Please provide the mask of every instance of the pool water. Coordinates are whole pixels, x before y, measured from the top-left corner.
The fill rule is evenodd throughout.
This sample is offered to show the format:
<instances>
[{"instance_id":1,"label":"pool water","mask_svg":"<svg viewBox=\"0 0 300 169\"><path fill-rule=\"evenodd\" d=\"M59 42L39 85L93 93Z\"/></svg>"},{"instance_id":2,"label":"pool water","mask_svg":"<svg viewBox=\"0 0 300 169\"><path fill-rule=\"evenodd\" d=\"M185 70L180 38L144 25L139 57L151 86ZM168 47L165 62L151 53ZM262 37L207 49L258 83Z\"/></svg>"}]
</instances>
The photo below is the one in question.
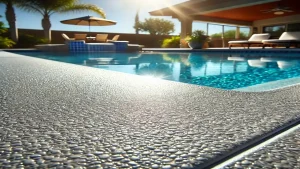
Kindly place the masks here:
<instances>
[{"instance_id":1,"label":"pool water","mask_svg":"<svg viewBox=\"0 0 300 169\"><path fill-rule=\"evenodd\" d=\"M112 53L90 53L68 54L61 54L57 55L38 52L17 52L21 54L41 58L63 62L88 66L103 69L122 72L126 73L152 77L192 84L232 90L233 89L243 88L264 83L286 79L300 77L300 53L292 53L288 54L278 53L232 53L210 52L204 53L200 52L194 53Z\"/></svg>"}]
</instances>

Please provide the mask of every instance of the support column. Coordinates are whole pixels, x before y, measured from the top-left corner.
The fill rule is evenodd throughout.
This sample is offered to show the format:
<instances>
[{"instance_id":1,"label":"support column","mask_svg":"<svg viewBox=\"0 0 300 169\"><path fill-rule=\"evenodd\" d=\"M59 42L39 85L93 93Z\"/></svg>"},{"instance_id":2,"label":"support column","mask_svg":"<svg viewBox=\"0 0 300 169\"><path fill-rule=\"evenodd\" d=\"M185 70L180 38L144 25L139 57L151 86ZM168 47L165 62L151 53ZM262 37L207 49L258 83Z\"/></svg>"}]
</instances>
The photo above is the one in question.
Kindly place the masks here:
<instances>
[{"instance_id":1,"label":"support column","mask_svg":"<svg viewBox=\"0 0 300 169\"><path fill-rule=\"evenodd\" d=\"M192 24L193 20L188 18L182 18L178 20L181 22L181 29L180 38L183 39L188 35L191 35L192 31Z\"/></svg>"},{"instance_id":2,"label":"support column","mask_svg":"<svg viewBox=\"0 0 300 169\"><path fill-rule=\"evenodd\" d=\"M235 39L240 39L240 27L238 25L236 28Z\"/></svg>"},{"instance_id":3,"label":"support column","mask_svg":"<svg viewBox=\"0 0 300 169\"><path fill-rule=\"evenodd\" d=\"M179 20L181 23L181 27L180 40L181 38L180 43L180 48L184 48L188 47L186 42L184 40L186 37L187 36L192 34L192 24L193 20L189 18L179 18Z\"/></svg>"},{"instance_id":4,"label":"support column","mask_svg":"<svg viewBox=\"0 0 300 169\"><path fill-rule=\"evenodd\" d=\"M222 25L222 47L224 48L225 47L224 36L224 25Z\"/></svg>"},{"instance_id":5,"label":"support column","mask_svg":"<svg viewBox=\"0 0 300 169\"><path fill-rule=\"evenodd\" d=\"M250 36L254 33L253 30L253 26L251 26L249 27L250 31L249 32L249 36Z\"/></svg>"},{"instance_id":6,"label":"support column","mask_svg":"<svg viewBox=\"0 0 300 169\"><path fill-rule=\"evenodd\" d=\"M206 34L208 37L209 33L209 23L207 23Z\"/></svg>"}]
</instances>

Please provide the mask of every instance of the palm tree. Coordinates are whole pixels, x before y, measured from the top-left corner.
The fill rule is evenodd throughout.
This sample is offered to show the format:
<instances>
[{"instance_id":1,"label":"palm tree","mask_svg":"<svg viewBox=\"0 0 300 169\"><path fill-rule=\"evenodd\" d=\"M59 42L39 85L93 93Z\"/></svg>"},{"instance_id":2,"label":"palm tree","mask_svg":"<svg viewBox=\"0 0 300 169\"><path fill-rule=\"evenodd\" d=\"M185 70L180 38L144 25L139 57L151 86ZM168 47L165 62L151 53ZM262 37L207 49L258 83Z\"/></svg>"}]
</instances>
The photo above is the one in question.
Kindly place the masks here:
<instances>
[{"instance_id":1,"label":"palm tree","mask_svg":"<svg viewBox=\"0 0 300 169\"><path fill-rule=\"evenodd\" d=\"M2 34L7 32L7 28L4 27L4 23L0 21L0 48L4 48L11 47L16 43L10 39L6 37L3 37ZM0 14L0 18L2 17Z\"/></svg>"},{"instance_id":2,"label":"palm tree","mask_svg":"<svg viewBox=\"0 0 300 169\"><path fill-rule=\"evenodd\" d=\"M51 32L50 28L51 28L50 16L55 13L62 13L80 11L93 11L98 14L104 18L105 18L105 14L104 11L95 5L89 4L82 4L78 3L78 0L26 0L26 2L21 4L21 8L30 12L35 12L39 13L43 15L43 18L41 22L44 32L45 38L49 40L50 43L51 39Z\"/></svg>"},{"instance_id":3,"label":"palm tree","mask_svg":"<svg viewBox=\"0 0 300 169\"><path fill-rule=\"evenodd\" d=\"M18 3L22 1L19 0L0 0L0 3L4 3L6 5L6 9L5 16L6 14L6 19L9 25L9 30L11 39L15 42L19 41L18 40L18 33L16 25L16 17L13 5Z\"/></svg>"}]
</instances>

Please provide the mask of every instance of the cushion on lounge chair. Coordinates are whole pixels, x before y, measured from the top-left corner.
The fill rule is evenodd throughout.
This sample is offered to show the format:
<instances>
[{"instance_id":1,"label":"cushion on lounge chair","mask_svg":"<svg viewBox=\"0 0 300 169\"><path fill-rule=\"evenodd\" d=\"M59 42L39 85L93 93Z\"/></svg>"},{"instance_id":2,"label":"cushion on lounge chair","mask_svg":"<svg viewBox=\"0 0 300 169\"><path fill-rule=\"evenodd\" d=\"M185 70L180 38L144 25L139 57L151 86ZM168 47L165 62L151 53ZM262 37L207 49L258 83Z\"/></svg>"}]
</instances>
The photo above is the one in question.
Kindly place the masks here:
<instances>
[{"instance_id":1,"label":"cushion on lounge chair","mask_svg":"<svg viewBox=\"0 0 300 169\"><path fill-rule=\"evenodd\" d=\"M116 35L110 40L113 41L117 41L120 35Z\"/></svg>"},{"instance_id":2,"label":"cushion on lounge chair","mask_svg":"<svg viewBox=\"0 0 300 169\"><path fill-rule=\"evenodd\" d=\"M260 42L261 44L262 40L264 40L269 39L271 35L268 33L265 33L261 34L254 34L250 37L248 41L253 42Z\"/></svg>"},{"instance_id":3,"label":"cushion on lounge chair","mask_svg":"<svg viewBox=\"0 0 300 169\"><path fill-rule=\"evenodd\" d=\"M263 34L253 34L249 39L249 40L234 41L230 41L227 43L232 43L236 44L243 43L248 44L249 42L252 43L250 42L255 43L261 43L263 39L264 40L269 39L270 35L269 33L265 33Z\"/></svg>"},{"instance_id":4,"label":"cushion on lounge chair","mask_svg":"<svg viewBox=\"0 0 300 169\"><path fill-rule=\"evenodd\" d=\"M248 44L248 48L249 48L251 44L262 44L262 40L264 40L269 39L270 35L269 33L264 33L262 34L253 34L249 39L249 40L234 41L230 41L228 42L229 44L229 48L231 48L231 46L239 44L242 45L246 44L247 46Z\"/></svg>"},{"instance_id":5,"label":"cushion on lounge chair","mask_svg":"<svg viewBox=\"0 0 300 169\"><path fill-rule=\"evenodd\" d=\"M76 40L85 40L87 35L88 34L74 34L75 41Z\"/></svg>"},{"instance_id":6,"label":"cushion on lounge chair","mask_svg":"<svg viewBox=\"0 0 300 169\"><path fill-rule=\"evenodd\" d=\"M280 36L279 40L298 40L299 42L300 38L300 32L285 32Z\"/></svg>"},{"instance_id":7,"label":"cushion on lounge chair","mask_svg":"<svg viewBox=\"0 0 300 169\"><path fill-rule=\"evenodd\" d=\"M296 42L300 42L300 38L299 40L283 40L275 39L272 39L268 40L264 40L263 43L289 43Z\"/></svg>"},{"instance_id":8,"label":"cushion on lounge chair","mask_svg":"<svg viewBox=\"0 0 300 169\"><path fill-rule=\"evenodd\" d=\"M278 38L280 39L276 39L264 40L262 41L264 45L263 47L264 49L265 45L272 44L270 45L274 44L273 45L279 44L283 45L287 48L288 48L293 44L297 45L300 44L300 32L285 32Z\"/></svg>"},{"instance_id":9,"label":"cushion on lounge chair","mask_svg":"<svg viewBox=\"0 0 300 169\"><path fill-rule=\"evenodd\" d=\"M239 41L230 41L227 43L232 44L247 44L250 42L247 40L241 40Z\"/></svg>"},{"instance_id":10,"label":"cushion on lounge chair","mask_svg":"<svg viewBox=\"0 0 300 169\"><path fill-rule=\"evenodd\" d=\"M64 39L67 40L74 40L74 38L70 38L65 34L63 33L61 34Z\"/></svg>"},{"instance_id":11,"label":"cushion on lounge chair","mask_svg":"<svg viewBox=\"0 0 300 169\"><path fill-rule=\"evenodd\" d=\"M278 38L280 39L273 39L267 40L263 40L263 43L283 43L296 41L300 41L300 32L285 32Z\"/></svg>"},{"instance_id":12,"label":"cushion on lounge chair","mask_svg":"<svg viewBox=\"0 0 300 169\"><path fill-rule=\"evenodd\" d=\"M99 42L106 42L107 40L108 34L97 34L96 37L96 41Z\"/></svg>"}]
</instances>

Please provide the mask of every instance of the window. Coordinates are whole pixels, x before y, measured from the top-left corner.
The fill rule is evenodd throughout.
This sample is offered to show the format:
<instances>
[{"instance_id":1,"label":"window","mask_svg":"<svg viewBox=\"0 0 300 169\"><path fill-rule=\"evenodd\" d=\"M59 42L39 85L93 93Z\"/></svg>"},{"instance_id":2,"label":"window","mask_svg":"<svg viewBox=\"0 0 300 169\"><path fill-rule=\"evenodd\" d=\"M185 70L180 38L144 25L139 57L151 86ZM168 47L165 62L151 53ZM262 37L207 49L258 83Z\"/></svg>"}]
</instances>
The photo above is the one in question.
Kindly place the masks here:
<instances>
[{"instance_id":1,"label":"window","mask_svg":"<svg viewBox=\"0 0 300 169\"><path fill-rule=\"evenodd\" d=\"M250 36L250 28L248 27L240 27L240 39L248 39Z\"/></svg>"},{"instance_id":2,"label":"window","mask_svg":"<svg viewBox=\"0 0 300 169\"><path fill-rule=\"evenodd\" d=\"M288 24L287 29L287 31L291 32L300 31L300 23L294 23L292 24Z\"/></svg>"},{"instance_id":3,"label":"window","mask_svg":"<svg viewBox=\"0 0 300 169\"><path fill-rule=\"evenodd\" d=\"M236 31L236 27L234 26L224 26L224 38L227 39L235 39Z\"/></svg>"},{"instance_id":4,"label":"window","mask_svg":"<svg viewBox=\"0 0 300 169\"><path fill-rule=\"evenodd\" d=\"M286 27L285 25L277 25L275 26L267 26L263 27L263 33L269 33L271 34L271 38L279 38L284 31L285 33Z\"/></svg>"},{"instance_id":5,"label":"window","mask_svg":"<svg viewBox=\"0 0 300 169\"><path fill-rule=\"evenodd\" d=\"M214 38L218 39L222 38L222 25L213 24L209 24L208 28L209 32L208 30L208 36L209 34L210 38L214 39Z\"/></svg>"}]
</instances>

